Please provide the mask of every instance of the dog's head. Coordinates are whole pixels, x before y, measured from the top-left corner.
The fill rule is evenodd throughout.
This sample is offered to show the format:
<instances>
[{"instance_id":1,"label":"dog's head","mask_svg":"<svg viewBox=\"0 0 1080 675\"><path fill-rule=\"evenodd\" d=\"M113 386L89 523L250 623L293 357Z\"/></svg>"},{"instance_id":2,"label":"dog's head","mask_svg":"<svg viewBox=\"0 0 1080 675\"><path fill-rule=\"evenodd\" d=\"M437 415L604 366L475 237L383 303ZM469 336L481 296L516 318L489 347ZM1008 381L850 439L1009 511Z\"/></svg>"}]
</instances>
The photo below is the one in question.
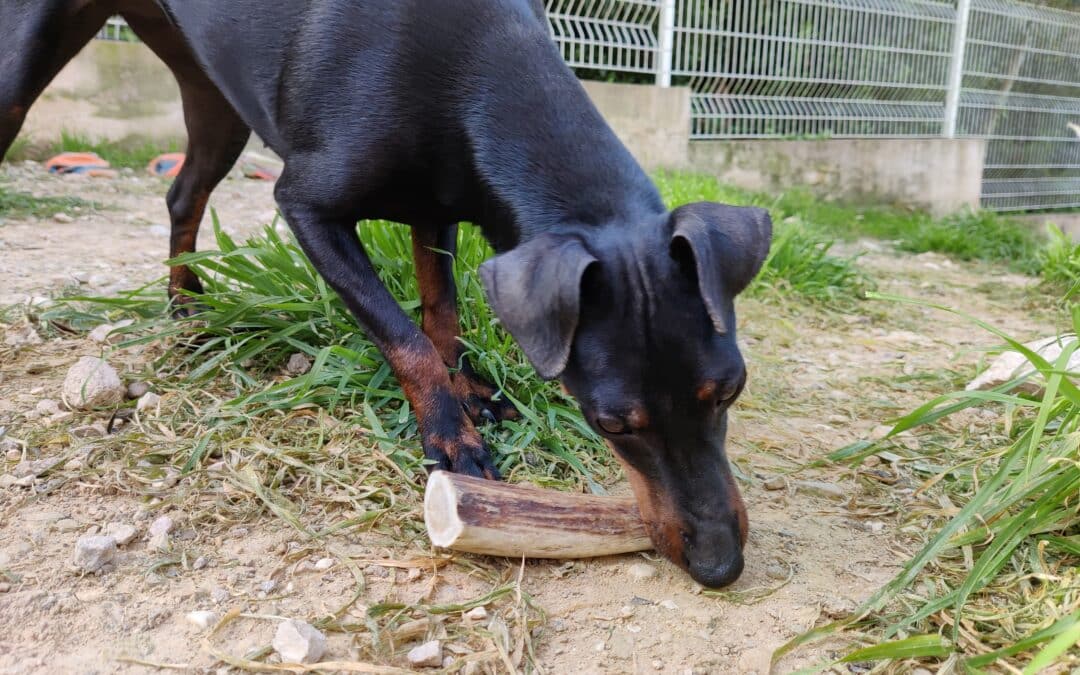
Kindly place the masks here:
<instances>
[{"instance_id":1,"label":"dog's head","mask_svg":"<svg viewBox=\"0 0 1080 675\"><path fill-rule=\"evenodd\" d=\"M676 209L660 221L543 234L482 264L480 272L492 307L543 378L559 378L578 401L589 424L607 440L626 470L656 548L705 586L720 587L736 580L743 568L742 548L747 534L746 512L725 455L726 413L745 385L746 369L736 342L734 300L758 272L770 247L771 222L765 210L700 202Z\"/></svg>"}]
</instances>

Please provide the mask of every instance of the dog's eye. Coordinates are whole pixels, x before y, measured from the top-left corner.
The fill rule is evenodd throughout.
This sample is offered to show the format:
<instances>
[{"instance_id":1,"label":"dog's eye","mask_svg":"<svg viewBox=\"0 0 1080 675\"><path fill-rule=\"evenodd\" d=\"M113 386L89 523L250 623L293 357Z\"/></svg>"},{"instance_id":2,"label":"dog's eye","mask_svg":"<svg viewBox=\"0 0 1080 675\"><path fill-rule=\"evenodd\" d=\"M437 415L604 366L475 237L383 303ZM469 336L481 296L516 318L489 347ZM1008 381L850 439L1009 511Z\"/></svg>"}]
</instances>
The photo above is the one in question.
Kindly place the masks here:
<instances>
[{"instance_id":1,"label":"dog's eye","mask_svg":"<svg viewBox=\"0 0 1080 675\"><path fill-rule=\"evenodd\" d=\"M607 415L599 415L596 421L597 425L605 432L612 435L620 435L628 432L626 423L620 418Z\"/></svg>"}]
</instances>

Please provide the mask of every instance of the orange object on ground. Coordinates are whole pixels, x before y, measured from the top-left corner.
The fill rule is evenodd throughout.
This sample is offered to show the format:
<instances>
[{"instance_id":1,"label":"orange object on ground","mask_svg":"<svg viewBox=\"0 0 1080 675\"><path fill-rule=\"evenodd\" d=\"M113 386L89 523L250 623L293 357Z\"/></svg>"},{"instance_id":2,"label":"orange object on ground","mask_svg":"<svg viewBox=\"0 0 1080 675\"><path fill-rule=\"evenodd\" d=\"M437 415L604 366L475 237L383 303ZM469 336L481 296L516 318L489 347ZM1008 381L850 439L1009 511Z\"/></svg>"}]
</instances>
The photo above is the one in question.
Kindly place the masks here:
<instances>
[{"instance_id":1,"label":"orange object on ground","mask_svg":"<svg viewBox=\"0 0 1080 675\"><path fill-rule=\"evenodd\" d=\"M116 172L109 168L109 163L93 152L65 152L51 158L44 163L50 173L66 175L67 174L76 174L111 177L116 175Z\"/></svg>"},{"instance_id":2,"label":"orange object on ground","mask_svg":"<svg viewBox=\"0 0 1080 675\"><path fill-rule=\"evenodd\" d=\"M185 159L185 153L167 153L154 158L148 165L148 172L154 175L164 177L175 178L179 173L183 166Z\"/></svg>"}]
</instances>

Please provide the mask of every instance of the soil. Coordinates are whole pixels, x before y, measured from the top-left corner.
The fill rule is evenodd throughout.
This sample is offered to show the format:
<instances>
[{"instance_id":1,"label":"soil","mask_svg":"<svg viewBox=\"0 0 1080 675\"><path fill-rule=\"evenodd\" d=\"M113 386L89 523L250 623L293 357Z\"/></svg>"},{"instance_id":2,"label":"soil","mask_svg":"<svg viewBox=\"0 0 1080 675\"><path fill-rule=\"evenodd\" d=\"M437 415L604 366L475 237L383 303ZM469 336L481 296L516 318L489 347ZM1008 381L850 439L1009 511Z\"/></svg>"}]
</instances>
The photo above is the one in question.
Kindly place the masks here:
<instances>
[{"instance_id":1,"label":"soil","mask_svg":"<svg viewBox=\"0 0 1080 675\"><path fill-rule=\"evenodd\" d=\"M853 608L893 576L916 545L904 528L903 505L918 484L898 470L900 481L886 485L839 467L802 472L771 491L765 482L809 459L879 431L882 421L927 399L942 378L954 384L975 373L981 350L997 341L948 313L880 302L859 313L837 315L813 309L782 312L765 300L746 299L740 307L740 333L752 374L750 402L735 413L728 442L751 518L746 571L736 584L718 597L702 591L681 570L650 554L566 563L489 561L543 609L547 622L534 632L537 664L547 673L767 673L774 649L804 631ZM0 486L0 569L18 580L0 587L0 673L151 673L163 665L186 672L231 672L210 649L239 657L270 644L277 617L313 620L334 613L356 589L353 571L341 562L317 571L292 553L310 544L269 513L254 521L196 529L176 510L173 537L207 551L208 565L172 565L168 575L154 571L162 556L143 537L156 511L121 487L74 480L50 490ZM45 196L79 196L98 205L59 219L0 219L0 306L74 287L100 294L161 278L168 237L164 198L167 182L130 173L111 180L48 176L36 165L0 166L0 179L13 189ZM927 299L974 313L1026 340L1054 332L1027 295L1030 280L989 268L952 262L939 255L899 255L880 242L847 245L885 292ZM2 344L18 327L0 324L0 422L7 439L21 439L39 423L28 414L42 398L58 399L64 373L82 355L101 353L86 337L61 338L13 349ZM362 567L367 584L351 616L363 622L361 608L386 600L455 602L491 591L490 583L461 564L416 571L368 562ZM234 177L225 181L210 201L232 233L254 232L274 215L271 184ZM79 575L69 567L75 541L113 521L135 524L141 532L104 574ZM311 561L330 551L359 560L414 558L424 542L396 542L359 528L330 536L312 548ZM185 619L190 611L235 609L257 616L235 620L212 637ZM801 649L779 663L775 671L786 672L835 657L840 644L824 642ZM28 455L73 457L90 439L69 438L66 444L27 449ZM356 646L348 634L330 634L327 660L354 659ZM405 652L419 641L406 635L380 662L408 668ZM505 673L506 659L494 658L482 668ZM19 457L0 458L0 474L13 469ZM445 618L444 629L467 620L453 613ZM497 642L500 623L488 627ZM206 227L199 245L210 246Z\"/></svg>"}]
</instances>

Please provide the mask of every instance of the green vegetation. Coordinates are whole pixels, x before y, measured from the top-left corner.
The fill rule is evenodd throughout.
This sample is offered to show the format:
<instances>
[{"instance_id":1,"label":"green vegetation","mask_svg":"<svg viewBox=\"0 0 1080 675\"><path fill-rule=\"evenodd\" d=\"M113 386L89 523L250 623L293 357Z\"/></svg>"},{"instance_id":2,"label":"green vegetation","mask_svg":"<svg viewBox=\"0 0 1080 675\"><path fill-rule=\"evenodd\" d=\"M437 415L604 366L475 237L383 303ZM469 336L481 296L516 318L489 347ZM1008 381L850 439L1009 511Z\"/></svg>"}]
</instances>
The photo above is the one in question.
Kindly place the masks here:
<instances>
[{"instance_id":1,"label":"green vegetation","mask_svg":"<svg viewBox=\"0 0 1080 675\"><path fill-rule=\"evenodd\" d=\"M24 139L17 139L7 154L8 161L34 160L42 161L62 152L93 152L109 162L113 168L145 169L151 160L161 154L169 152L179 152L184 149L180 140L163 141L153 140L140 136L131 136L118 141L96 140L83 135L64 131L59 139L48 143L33 143Z\"/></svg>"},{"instance_id":2,"label":"green vegetation","mask_svg":"<svg viewBox=\"0 0 1080 675\"><path fill-rule=\"evenodd\" d=\"M0 183L0 220L7 218L46 218L51 217L61 212L67 212L75 209L96 208L96 205L76 197L35 197L24 193L12 191Z\"/></svg>"},{"instance_id":3,"label":"green vegetation","mask_svg":"<svg viewBox=\"0 0 1080 675\"><path fill-rule=\"evenodd\" d=\"M958 672L975 672L1007 662L1012 672L1036 673L1073 653L1080 636L1080 598L1077 573L1080 565L1080 393L1066 367L1078 344L1067 344L1057 360L1050 363L1001 331L973 317L964 318L989 331L1026 358L1047 385L1037 397L1015 391L1019 379L988 392L960 391L940 396L897 420L887 437L875 443L861 442L832 453L829 460L856 464L887 447L926 478L922 490L934 486L938 498L917 502L905 516L913 531L923 531L928 540L894 579L856 610L852 617L804 634L779 651L777 657L797 645L847 628L874 645L851 653L841 661L893 660L903 672L915 666L913 659L931 659ZM994 409L1002 415L1005 431L952 442L941 452L910 452L888 442L890 438L909 430L940 425L972 408ZM1072 332L1080 334L1080 305L1071 308ZM920 302L890 298L963 316L958 312Z\"/></svg>"}]
</instances>

